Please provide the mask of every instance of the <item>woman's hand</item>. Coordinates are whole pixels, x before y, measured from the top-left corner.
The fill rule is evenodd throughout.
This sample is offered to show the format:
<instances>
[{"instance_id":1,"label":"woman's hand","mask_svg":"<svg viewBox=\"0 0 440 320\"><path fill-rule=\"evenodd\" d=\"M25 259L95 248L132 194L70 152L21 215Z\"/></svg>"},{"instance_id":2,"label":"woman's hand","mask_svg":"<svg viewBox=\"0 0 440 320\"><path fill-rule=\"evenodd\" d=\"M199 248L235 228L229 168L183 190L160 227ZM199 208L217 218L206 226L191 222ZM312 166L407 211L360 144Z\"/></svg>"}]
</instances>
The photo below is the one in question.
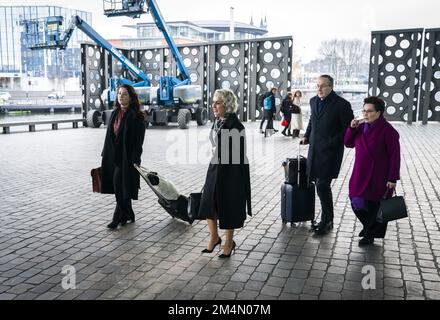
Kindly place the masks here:
<instances>
[{"instance_id":1,"label":"woman's hand","mask_svg":"<svg viewBox=\"0 0 440 320\"><path fill-rule=\"evenodd\" d=\"M350 127L353 128L357 128L359 126L359 122L358 120L354 118L351 122Z\"/></svg>"},{"instance_id":2,"label":"woman's hand","mask_svg":"<svg viewBox=\"0 0 440 320\"><path fill-rule=\"evenodd\" d=\"M387 188L392 189L396 188L396 183L394 182L388 181L386 185L387 185Z\"/></svg>"}]
</instances>

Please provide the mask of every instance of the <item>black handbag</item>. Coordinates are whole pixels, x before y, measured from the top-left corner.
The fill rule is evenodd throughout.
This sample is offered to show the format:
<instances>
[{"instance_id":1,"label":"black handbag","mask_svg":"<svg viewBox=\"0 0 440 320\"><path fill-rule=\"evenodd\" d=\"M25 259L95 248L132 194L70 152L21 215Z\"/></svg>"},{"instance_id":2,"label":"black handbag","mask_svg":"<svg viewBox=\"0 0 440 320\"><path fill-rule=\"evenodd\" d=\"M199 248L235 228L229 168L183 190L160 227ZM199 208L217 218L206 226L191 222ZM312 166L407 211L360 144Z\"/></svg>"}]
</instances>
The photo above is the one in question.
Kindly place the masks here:
<instances>
[{"instance_id":1,"label":"black handbag","mask_svg":"<svg viewBox=\"0 0 440 320\"><path fill-rule=\"evenodd\" d=\"M377 222L383 223L408 217L407 209L405 201L403 196L397 196L395 189L394 191L394 196L390 198L381 200L380 205L377 216Z\"/></svg>"},{"instance_id":2,"label":"black handbag","mask_svg":"<svg viewBox=\"0 0 440 320\"><path fill-rule=\"evenodd\" d=\"M188 215L191 219L196 220L205 220L205 218L201 216L199 212L201 199L202 195L202 192L198 193L190 193L189 197L188 198Z\"/></svg>"}]
</instances>

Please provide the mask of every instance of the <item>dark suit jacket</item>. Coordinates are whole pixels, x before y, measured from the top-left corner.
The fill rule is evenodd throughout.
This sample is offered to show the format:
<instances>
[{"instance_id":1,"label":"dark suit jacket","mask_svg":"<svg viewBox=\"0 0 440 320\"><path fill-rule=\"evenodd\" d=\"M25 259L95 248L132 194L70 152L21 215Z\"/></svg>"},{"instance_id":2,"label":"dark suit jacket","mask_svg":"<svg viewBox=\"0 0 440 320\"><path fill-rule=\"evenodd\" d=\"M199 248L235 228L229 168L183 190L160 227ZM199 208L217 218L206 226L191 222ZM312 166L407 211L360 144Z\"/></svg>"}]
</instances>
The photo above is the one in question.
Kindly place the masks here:
<instances>
[{"instance_id":1,"label":"dark suit jacket","mask_svg":"<svg viewBox=\"0 0 440 320\"><path fill-rule=\"evenodd\" d=\"M345 132L350 123L353 118L353 112L349 102L332 91L328 97L328 101L322 111L318 114L317 110L318 106L318 95L310 99L311 115L307 129L304 137L308 140L310 144L308 153L307 166L307 172L311 178L337 178L339 173L342 162L344 149L344 138Z\"/></svg>"}]
</instances>

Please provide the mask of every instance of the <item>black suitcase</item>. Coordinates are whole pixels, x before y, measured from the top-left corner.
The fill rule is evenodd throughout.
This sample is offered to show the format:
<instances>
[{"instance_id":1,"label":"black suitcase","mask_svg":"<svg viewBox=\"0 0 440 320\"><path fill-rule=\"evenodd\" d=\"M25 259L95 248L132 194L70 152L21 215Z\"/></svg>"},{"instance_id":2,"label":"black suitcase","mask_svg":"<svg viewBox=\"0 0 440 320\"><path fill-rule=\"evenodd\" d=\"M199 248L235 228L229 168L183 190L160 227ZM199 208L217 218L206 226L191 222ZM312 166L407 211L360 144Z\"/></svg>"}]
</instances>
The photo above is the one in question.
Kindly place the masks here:
<instances>
[{"instance_id":1,"label":"black suitcase","mask_svg":"<svg viewBox=\"0 0 440 320\"><path fill-rule=\"evenodd\" d=\"M313 223L315 216L315 184L312 182L305 186L297 185L292 185L284 182L281 188L281 214L282 222L285 223L289 222L292 223L297 222L310 221Z\"/></svg>"},{"instance_id":2,"label":"black suitcase","mask_svg":"<svg viewBox=\"0 0 440 320\"><path fill-rule=\"evenodd\" d=\"M307 158L300 156L300 146L298 152L298 157L295 159L289 158L283 163L286 174L286 179L281 188L281 214L282 222L285 223L290 222L290 223L306 221L311 221L314 225L315 213L315 184L306 176L306 168ZM289 181L293 181L296 183L289 183Z\"/></svg>"},{"instance_id":3,"label":"black suitcase","mask_svg":"<svg viewBox=\"0 0 440 320\"><path fill-rule=\"evenodd\" d=\"M151 189L158 197L158 202L173 218L177 218L191 224L193 223L195 219L192 215L188 213L188 198L185 196L180 194L171 198L167 199L167 197L159 191L158 186L160 180L172 183L164 177L159 175L155 172L152 172L143 167L134 164L135 167L145 181Z\"/></svg>"},{"instance_id":4,"label":"black suitcase","mask_svg":"<svg viewBox=\"0 0 440 320\"><path fill-rule=\"evenodd\" d=\"M284 168L285 172L285 182L293 185L298 184L305 186L307 183L307 175L306 171L307 165L307 158L300 156L299 159L299 184L298 181L298 158L288 158L281 164Z\"/></svg>"}]
</instances>

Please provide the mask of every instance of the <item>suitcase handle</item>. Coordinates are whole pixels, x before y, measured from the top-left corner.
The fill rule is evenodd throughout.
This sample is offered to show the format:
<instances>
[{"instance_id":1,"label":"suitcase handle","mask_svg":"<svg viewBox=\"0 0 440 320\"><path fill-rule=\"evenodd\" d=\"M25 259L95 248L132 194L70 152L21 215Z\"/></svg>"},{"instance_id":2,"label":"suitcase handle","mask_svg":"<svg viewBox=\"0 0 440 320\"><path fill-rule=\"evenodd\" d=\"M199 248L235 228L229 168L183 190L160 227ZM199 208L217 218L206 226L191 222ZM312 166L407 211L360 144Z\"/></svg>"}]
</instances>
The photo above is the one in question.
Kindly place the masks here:
<instances>
[{"instance_id":1,"label":"suitcase handle","mask_svg":"<svg viewBox=\"0 0 440 320\"><path fill-rule=\"evenodd\" d=\"M299 143L298 146L298 151L297 160L298 164L297 173L297 183L299 186L300 182L300 165L301 149L301 143ZM310 184L310 178L311 177L307 176L307 186L311 185Z\"/></svg>"}]
</instances>

